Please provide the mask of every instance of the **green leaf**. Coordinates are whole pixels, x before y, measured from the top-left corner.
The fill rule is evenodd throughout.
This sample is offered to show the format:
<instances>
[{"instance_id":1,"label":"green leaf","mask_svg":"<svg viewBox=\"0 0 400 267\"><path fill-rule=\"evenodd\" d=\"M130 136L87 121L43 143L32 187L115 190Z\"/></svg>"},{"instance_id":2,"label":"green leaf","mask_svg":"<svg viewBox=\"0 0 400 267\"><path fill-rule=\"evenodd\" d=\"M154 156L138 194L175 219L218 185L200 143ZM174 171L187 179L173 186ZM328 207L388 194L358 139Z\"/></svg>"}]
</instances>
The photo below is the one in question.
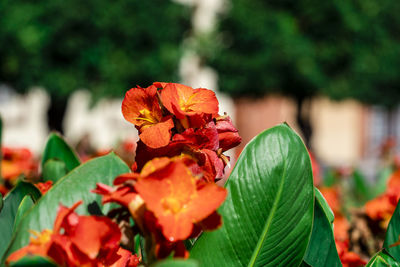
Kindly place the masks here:
<instances>
[{"instance_id":1,"label":"green leaf","mask_svg":"<svg viewBox=\"0 0 400 267\"><path fill-rule=\"evenodd\" d=\"M318 201L322 208L331 226L334 221L334 214L331 208L322 194L319 190L319 189L315 187L314 189L316 201ZM315 216L314 217L315 219Z\"/></svg>"},{"instance_id":2,"label":"green leaf","mask_svg":"<svg viewBox=\"0 0 400 267\"><path fill-rule=\"evenodd\" d=\"M26 213L30 208L34 206L34 202L31 196L30 195L26 195L21 202L17 211L17 214L16 214L14 223L13 232L15 232L18 225L21 220Z\"/></svg>"},{"instance_id":3,"label":"green leaf","mask_svg":"<svg viewBox=\"0 0 400 267\"><path fill-rule=\"evenodd\" d=\"M355 195L358 199L359 202L363 203L370 199L370 189L365 177L362 174L359 170L355 170L353 173L354 191Z\"/></svg>"},{"instance_id":4,"label":"green leaf","mask_svg":"<svg viewBox=\"0 0 400 267\"><path fill-rule=\"evenodd\" d=\"M43 257L37 256L25 256L19 260L10 264L11 267L57 267L57 264L55 263L51 260Z\"/></svg>"},{"instance_id":5,"label":"green leaf","mask_svg":"<svg viewBox=\"0 0 400 267\"><path fill-rule=\"evenodd\" d=\"M48 159L44 165L43 170L42 177L44 181L51 181L56 182L61 178L66 175L68 171L65 163L62 161L55 159Z\"/></svg>"},{"instance_id":6,"label":"green leaf","mask_svg":"<svg viewBox=\"0 0 400 267\"><path fill-rule=\"evenodd\" d=\"M150 266L153 267L199 267L199 265L197 261L190 259L186 260L180 259L170 259L166 260L160 261Z\"/></svg>"},{"instance_id":7,"label":"green leaf","mask_svg":"<svg viewBox=\"0 0 400 267\"><path fill-rule=\"evenodd\" d=\"M374 255L366 266L367 267L400 267L400 263L398 262L393 258L384 250L380 251Z\"/></svg>"},{"instance_id":8,"label":"green leaf","mask_svg":"<svg viewBox=\"0 0 400 267\"><path fill-rule=\"evenodd\" d=\"M392 245L399 241L400 229L400 203L399 201L390 221L387 230L383 246L389 253L392 256L398 261L400 261L400 246L395 246L391 247L391 244Z\"/></svg>"},{"instance_id":9,"label":"green leaf","mask_svg":"<svg viewBox=\"0 0 400 267\"><path fill-rule=\"evenodd\" d=\"M0 213L2 209L4 204L3 197L1 193L0 194Z\"/></svg>"},{"instance_id":10,"label":"green leaf","mask_svg":"<svg viewBox=\"0 0 400 267\"><path fill-rule=\"evenodd\" d=\"M191 252L191 257L198 260L202 266L297 266L301 264L304 255L311 235L313 215L314 197L312 171L310 159L304 144L298 136L288 125L283 124L263 132L256 137L245 147L234 168L226 185L229 193L227 198L219 211L223 218L223 226L216 231L203 233L196 242Z\"/></svg>"},{"instance_id":11,"label":"green leaf","mask_svg":"<svg viewBox=\"0 0 400 267\"><path fill-rule=\"evenodd\" d=\"M91 160L83 164L76 168L61 179L48 191L28 213L19 224L17 231L10 246L7 251L7 255L29 243L29 230L41 231L45 229L52 229L59 205L71 206L78 201L83 200L83 204L76 210L78 214L90 214L107 213L110 209L109 205L101 206L101 196L90 192L90 191L96 187L96 183L103 183L111 186L114 178L119 175L130 171L129 167L118 157L115 154L111 153L108 155Z\"/></svg>"},{"instance_id":12,"label":"green leaf","mask_svg":"<svg viewBox=\"0 0 400 267\"><path fill-rule=\"evenodd\" d=\"M387 183L394 171L393 167L389 166L390 167L385 167L385 168L379 171L377 181L375 185L372 189L373 189L371 193L371 198L374 198L379 195L385 192L387 187Z\"/></svg>"},{"instance_id":13,"label":"green leaf","mask_svg":"<svg viewBox=\"0 0 400 267\"><path fill-rule=\"evenodd\" d=\"M304 260L307 264L313 267L317 267L342 266L336 247L332 227L330 220L327 216L323 206L327 204L324 199L317 197L319 191L315 189L316 195L314 210L314 217L313 228L311 237ZM321 200L325 202L321 204Z\"/></svg>"},{"instance_id":14,"label":"green leaf","mask_svg":"<svg viewBox=\"0 0 400 267\"><path fill-rule=\"evenodd\" d=\"M43 171L46 163L49 159L56 159L60 161L64 162L68 172L81 164L77 156L70 146L64 141L62 137L55 133L51 133L46 144L42 159L41 165Z\"/></svg>"},{"instance_id":15,"label":"green leaf","mask_svg":"<svg viewBox=\"0 0 400 267\"><path fill-rule=\"evenodd\" d=\"M33 184L21 181L5 196L4 202L4 206L0 213L0 231L1 235L0 242L0 258L4 253L11 240L13 231L14 224L18 209L23 198L28 195L32 197L35 202L40 198L40 192Z\"/></svg>"}]
</instances>

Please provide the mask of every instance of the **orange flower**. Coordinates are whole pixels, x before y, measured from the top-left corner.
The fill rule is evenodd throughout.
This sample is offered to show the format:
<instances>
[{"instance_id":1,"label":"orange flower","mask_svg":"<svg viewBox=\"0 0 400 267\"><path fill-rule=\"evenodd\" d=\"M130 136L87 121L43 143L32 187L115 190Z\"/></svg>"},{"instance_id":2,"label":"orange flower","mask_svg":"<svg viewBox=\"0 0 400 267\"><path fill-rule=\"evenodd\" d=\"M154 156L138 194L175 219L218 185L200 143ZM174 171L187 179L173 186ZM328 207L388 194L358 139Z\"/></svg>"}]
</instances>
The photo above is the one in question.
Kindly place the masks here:
<instances>
[{"instance_id":1,"label":"orange flower","mask_svg":"<svg viewBox=\"0 0 400 267\"><path fill-rule=\"evenodd\" d=\"M121 237L121 233L118 226L107 217L93 216L80 216L73 211L83 202L78 202L70 208L60 206L54 225L53 231L47 229L40 233L34 233L37 237L31 239L29 245L11 254L7 260L8 263L19 259L27 255L38 255L51 258L58 264L64 266L137 266L138 262L134 255L129 255L130 253L120 248L119 244ZM61 229L65 230L61 233ZM136 265L132 264L136 262Z\"/></svg>"},{"instance_id":2,"label":"orange flower","mask_svg":"<svg viewBox=\"0 0 400 267\"><path fill-rule=\"evenodd\" d=\"M147 88L141 88L139 87L130 89L126 94L122 104L122 112L125 119L135 125L138 129L140 134L139 137L146 145L152 148L156 148L166 146L170 142L171 136L171 130L174 126L171 116L163 116L157 97L157 88L153 85Z\"/></svg>"},{"instance_id":3,"label":"orange flower","mask_svg":"<svg viewBox=\"0 0 400 267\"><path fill-rule=\"evenodd\" d=\"M53 181L45 181L47 182L42 182L35 184L34 185L38 188L42 195L43 195L52 187L53 183Z\"/></svg>"},{"instance_id":4,"label":"orange flower","mask_svg":"<svg viewBox=\"0 0 400 267\"><path fill-rule=\"evenodd\" d=\"M12 148L2 147L2 154L3 156L1 162L1 176L6 180L13 182L18 176L22 174L26 176L30 176L36 171L37 167L37 163L34 161L32 153L28 149L24 148Z\"/></svg>"},{"instance_id":5,"label":"orange flower","mask_svg":"<svg viewBox=\"0 0 400 267\"><path fill-rule=\"evenodd\" d=\"M364 266L367 262L360 258L360 256L354 252L352 252L348 250L349 248L348 241L341 241L335 240L338 253L338 254L343 265L343 267L357 267Z\"/></svg>"},{"instance_id":6,"label":"orange flower","mask_svg":"<svg viewBox=\"0 0 400 267\"><path fill-rule=\"evenodd\" d=\"M161 100L166 109L173 114L179 119L183 119L187 116L199 115L204 114L218 114L218 101L216 97L214 92L210 90L201 88L195 89L188 86L176 83L154 83L158 87L162 87L161 96Z\"/></svg>"},{"instance_id":7,"label":"orange flower","mask_svg":"<svg viewBox=\"0 0 400 267\"><path fill-rule=\"evenodd\" d=\"M224 200L227 193L225 189L211 183L204 183L199 181L192 173L188 167L190 160L188 157L178 157L173 159L163 158L152 160L143 168L141 176L135 185L135 188L145 202L147 209L153 212L162 228L163 235L171 242L179 240L184 240L190 236L193 230L193 225L200 222L212 214L221 204Z\"/></svg>"}]
</instances>

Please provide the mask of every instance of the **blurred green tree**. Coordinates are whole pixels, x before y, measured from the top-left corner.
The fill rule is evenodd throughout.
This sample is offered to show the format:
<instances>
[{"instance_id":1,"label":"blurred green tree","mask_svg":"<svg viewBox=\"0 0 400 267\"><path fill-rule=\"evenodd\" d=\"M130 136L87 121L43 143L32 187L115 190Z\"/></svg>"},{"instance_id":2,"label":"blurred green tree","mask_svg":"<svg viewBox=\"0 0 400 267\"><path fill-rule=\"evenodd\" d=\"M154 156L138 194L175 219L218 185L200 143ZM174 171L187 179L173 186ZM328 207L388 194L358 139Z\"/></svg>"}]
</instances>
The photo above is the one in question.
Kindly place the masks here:
<instances>
[{"instance_id":1,"label":"blurred green tree","mask_svg":"<svg viewBox=\"0 0 400 267\"><path fill-rule=\"evenodd\" d=\"M137 0L117 0L112 2L105 0L71 0L67 1L57 0L1 0L0 5L0 82L8 84L22 93L32 86L43 86L50 94L52 102L49 112L49 126L53 129L61 130L61 122L65 108L67 97L76 89L85 88L90 90L96 98L107 96L122 96L126 90L136 85L148 86L154 81L178 81L177 72L181 51L181 42L185 33L190 26L190 9L170 1L160 0L145 1Z\"/></svg>"},{"instance_id":2,"label":"blurred green tree","mask_svg":"<svg viewBox=\"0 0 400 267\"><path fill-rule=\"evenodd\" d=\"M291 96L297 101L297 121L302 131L308 146L312 133L312 129L309 118L309 108L306 100L315 95L324 94L334 99L355 98L368 103L387 105L396 105L400 100L400 92L397 88L397 73L400 69L398 31L393 32L399 25L398 6L391 10L390 6L395 1L385 1L384 6L378 0L354 0L350 1L330 0L326 1L310 0L291 1L287 0L232 0L227 14L222 17L218 30L221 34L221 43L215 53L206 55L210 63L219 73L219 85L221 90L235 97L246 96L258 96L275 92ZM383 87L395 97L383 96L379 93ZM389 20L387 12L392 12ZM396 22L396 26L389 25Z\"/></svg>"}]
</instances>

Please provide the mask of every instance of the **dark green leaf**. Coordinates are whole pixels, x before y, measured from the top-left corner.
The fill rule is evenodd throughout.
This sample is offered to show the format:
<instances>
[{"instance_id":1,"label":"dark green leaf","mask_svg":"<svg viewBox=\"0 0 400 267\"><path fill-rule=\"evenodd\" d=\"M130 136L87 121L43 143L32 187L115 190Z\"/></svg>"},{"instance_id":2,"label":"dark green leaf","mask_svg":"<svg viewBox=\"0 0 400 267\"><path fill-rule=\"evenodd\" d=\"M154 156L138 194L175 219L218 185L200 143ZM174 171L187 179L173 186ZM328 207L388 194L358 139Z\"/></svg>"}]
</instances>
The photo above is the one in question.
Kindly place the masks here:
<instances>
[{"instance_id":1,"label":"dark green leaf","mask_svg":"<svg viewBox=\"0 0 400 267\"><path fill-rule=\"evenodd\" d=\"M11 244L8 250L8 254L28 244L30 235L28 230L32 230L41 231L45 229L52 229L54 220L56 216L59 205L71 206L78 201L83 200L83 204L77 208L77 213L82 214L107 213L111 207L107 205L101 206L101 196L90 192L90 191L96 187L96 183L103 183L111 186L114 178L119 175L130 171L128 166L118 157L114 153L109 154L89 161L76 168L61 179L46 193L21 221Z\"/></svg>"},{"instance_id":2,"label":"dark green leaf","mask_svg":"<svg viewBox=\"0 0 400 267\"><path fill-rule=\"evenodd\" d=\"M387 230L384 243L383 246L389 253L392 256L398 261L400 261L400 247L399 245L391 247L391 245L392 245L399 241L400 229L400 208L399 201L390 221Z\"/></svg>"},{"instance_id":3,"label":"dark green leaf","mask_svg":"<svg viewBox=\"0 0 400 267\"><path fill-rule=\"evenodd\" d=\"M61 178L66 175L68 171L64 162L60 160L54 159L50 159L45 162L43 169L42 176L42 177L44 181L51 181L56 182Z\"/></svg>"},{"instance_id":4,"label":"dark green leaf","mask_svg":"<svg viewBox=\"0 0 400 267\"><path fill-rule=\"evenodd\" d=\"M180 259L167 259L169 260L165 260L155 263L156 264L150 266L154 267L198 267L199 265L197 261L190 259L186 260Z\"/></svg>"},{"instance_id":5,"label":"dark green leaf","mask_svg":"<svg viewBox=\"0 0 400 267\"><path fill-rule=\"evenodd\" d=\"M378 253L374 255L366 266L367 267L400 267L400 263L398 262L393 258L384 250L383 251L379 251Z\"/></svg>"},{"instance_id":6,"label":"dark green leaf","mask_svg":"<svg viewBox=\"0 0 400 267\"><path fill-rule=\"evenodd\" d=\"M35 186L30 183L20 181L14 189L9 192L6 196L4 200L4 206L0 213L0 231L1 235L0 242L0 258L4 253L11 240L13 231L16 214L21 202L26 195L31 196L36 202L40 197L40 192Z\"/></svg>"},{"instance_id":7,"label":"dark green leaf","mask_svg":"<svg viewBox=\"0 0 400 267\"><path fill-rule=\"evenodd\" d=\"M331 208L328 204L326 200L319 190L315 186L314 190L316 199L316 201L318 201L322 208L325 214L328 219L329 223L332 224L334 220L334 214ZM315 219L315 216L314 217Z\"/></svg>"},{"instance_id":8,"label":"dark green leaf","mask_svg":"<svg viewBox=\"0 0 400 267\"><path fill-rule=\"evenodd\" d=\"M26 195L21 202L17 211L17 214L16 214L14 223L13 232L15 232L18 225L21 220L26 213L30 208L34 206L34 202L31 196L30 195Z\"/></svg>"},{"instance_id":9,"label":"dark green leaf","mask_svg":"<svg viewBox=\"0 0 400 267\"><path fill-rule=\"evenodd\" d=\"M304 255L311 235L313 215L314 195L311 162L304 144L298 135L286 125L279 125L260 134L247 145L241 154L234 168L226 185L229 194L219 211L223 218L223 226L216 231L204 233L196 242L191 252L191 257L197 259L202 266L297 266L301 264Z\"/></svg>"},{"instance_id":10,"label":"dark green leaf","mask_svg":"<svg viewBox=\"0 0 400 267\"><path fill-rule=\"evenodd\" d=\"M10 264L11 267L57 267L57 264L52 261L52 260L38 256L25 256L19 260Z\"/></svg>"},{"instance_id":11,"label":"dark green leaf","mask_svg":"<svg viewBox=\"0 0 400 267\"><path fill-rule=\"evenodd\" d=\"M357 206L362 206L367 201L372 198L371 197L370 188L368 183L367 183L366 179L359 170L355 170L352 176L353 178L353 195L354 195Z\"/></svg>"},{"instance_id":12,"label":"dark green leaf","mask_svg":"<svg viewBox=\"0 0 400 267\"><path fill-rule=\"evenodd\" d=\"M80 164L79 160L75 153L63 139L62 137L55 133L51 133L49 137L43 154L41 165L44 170L46 162L50 159L56 159L64 162L66 167L69 172Z\"/></svg>"},{"instance_id":13,"label":"dark green leaf","mask_svg":"<svg viewBox=\"0 0 400 267\"><path fill-rule=\"evenodd\" d=\"M0 213L2 209L4 204L3 197L1 193L0 194Z\"/></svg>"},{"instance_id":14,"label":"dark green leaf","mask_svg":"<svg viewBox=\"0 0 400 267\"><path fill-rule=\"evenodd\" d=\"M311 237L304 260L308 264L313 267L342 266L341 262L339 258L335 243L331 222L329 220L324 210L323 205L327 205L326 204L325 200L318 197L318 190L316 190L316 196L314 210L314 217L313 228ZM320 200L325 201L321 204Z\"/></svg>"}]
</instances>

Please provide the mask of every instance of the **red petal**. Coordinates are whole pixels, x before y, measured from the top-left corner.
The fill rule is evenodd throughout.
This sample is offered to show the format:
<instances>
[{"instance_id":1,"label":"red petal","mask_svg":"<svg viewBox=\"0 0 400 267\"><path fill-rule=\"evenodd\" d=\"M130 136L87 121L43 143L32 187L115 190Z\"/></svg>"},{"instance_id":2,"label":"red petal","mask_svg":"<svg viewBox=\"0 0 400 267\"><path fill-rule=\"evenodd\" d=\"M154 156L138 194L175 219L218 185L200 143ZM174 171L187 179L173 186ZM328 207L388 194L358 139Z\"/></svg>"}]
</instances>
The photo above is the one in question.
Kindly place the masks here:
<instances>
[{"instance_id":1,"label":"red petal","mask_svg":"<svg viewBox=\"0 0 400 267\"><path fill-rule=\"evenodd\" d=\"M151 148L158 148L163 147L168 145L171 139L171 130L174 126L173 120L172 120L169 115L168 117L162 118L164 119L160 122L151 126L144 128L139 136L143 143L150 147Z\"/></svg>"}]
</instances>

